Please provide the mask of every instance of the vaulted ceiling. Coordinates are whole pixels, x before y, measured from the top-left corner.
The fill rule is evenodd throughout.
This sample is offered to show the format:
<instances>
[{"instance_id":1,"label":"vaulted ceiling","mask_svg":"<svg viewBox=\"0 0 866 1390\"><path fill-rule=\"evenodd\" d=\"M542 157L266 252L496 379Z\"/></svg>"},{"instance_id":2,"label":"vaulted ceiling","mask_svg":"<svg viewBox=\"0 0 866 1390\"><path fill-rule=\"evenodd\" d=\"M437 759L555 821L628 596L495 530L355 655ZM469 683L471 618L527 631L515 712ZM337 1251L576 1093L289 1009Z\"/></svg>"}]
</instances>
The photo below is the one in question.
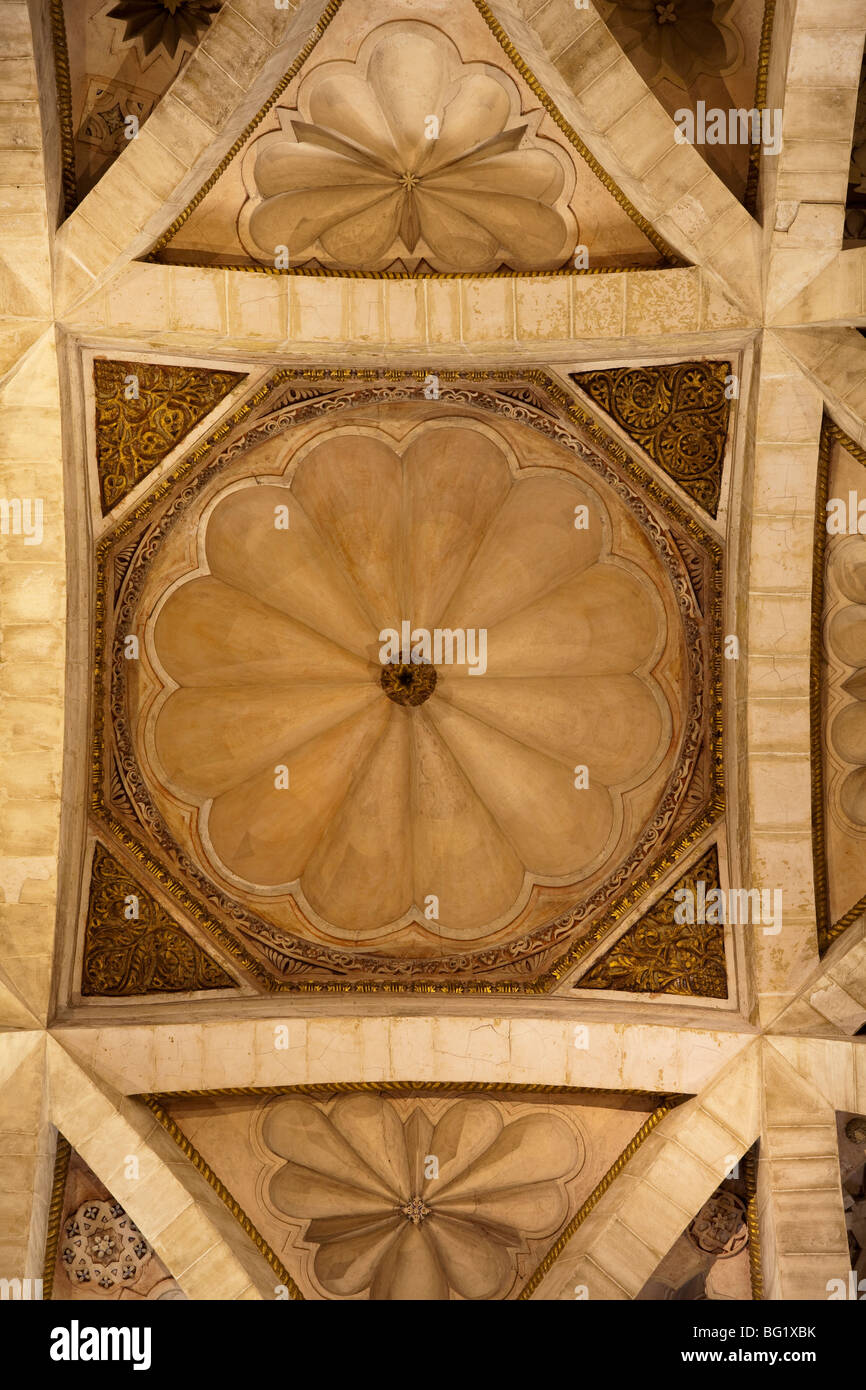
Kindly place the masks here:
<instances>
[{"instance_id":1,"label":"vaulted ceiling","mask_svg":"<svg viewBox=\"0 0 866 1390\"><path fill-rule=\"evenodd\" d=\"M858 501L866 455L866 277L856 224L859 88L866 22L857 3L682 0L670 4L460 0L201 4L51 2L40 27L15 0L0 15L19 86L0 157L0 425L2 436L0 826L5 946L0 955L0 1131L29 1136L0 1275L43 1277L53 1299L251 1298L421 1300L826 1298L828 1282L862 1266L866 987L864 569ZM779 113L782 144L682 142L681 116L756 107Z\"/></svg>"}]
</instances>

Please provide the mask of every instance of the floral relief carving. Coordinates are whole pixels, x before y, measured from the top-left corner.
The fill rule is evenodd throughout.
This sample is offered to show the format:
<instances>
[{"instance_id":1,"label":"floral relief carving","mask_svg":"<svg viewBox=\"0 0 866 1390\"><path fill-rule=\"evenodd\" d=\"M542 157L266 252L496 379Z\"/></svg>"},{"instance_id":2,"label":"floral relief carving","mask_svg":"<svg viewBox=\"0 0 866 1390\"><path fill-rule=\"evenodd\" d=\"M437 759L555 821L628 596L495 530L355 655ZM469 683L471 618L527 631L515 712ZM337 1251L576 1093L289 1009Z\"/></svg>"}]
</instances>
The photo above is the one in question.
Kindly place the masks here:
<instances>
[{"instance_id":1,"label":"floral relief carving","mask_svg":"<svg viewBox=\"0 0 866 1390\"><path fill-rule=\"evenodd\" d=\"M569 1211L565 1182L583 1167L584 1149L578 1135L560 1118L545 1111L507 1121L498 1107L487 1100L457 1099L434 1123L418 1103L403 1120L392 1104L382 1096L359 1094L339 1098L330 1108L305 1099L289 1098L274 1102L266 1111L262 1132L266 1147L284 1161L269 1177L269 1200L279 1214L308 1219L303 1238L315 1249L312 1267L325 1293L337 1298L366 1294L371 1300L486 1300L503 1298L515 1282L517 1254L527 1249L527 1240L552 1236Z\"/></svg>"},{"instance_id":2,"label":"floral relief carving","mask_svg":"<svg viewBox=\"0 0 866 1390\"><path fill-rule=\"evenodd\" d=\"M437 271L488 272L499 267L553 269L568 261L579 234L568 200L575 175L554 144L535 135L540 113L523 117L515 83L481 64L464 64L454 44L431 24L383 25L365 43L366 63L331 62L313 71L300 88L297 113L279 111L280 127L254 141L244 161L244 176L250 197L240 216L239 231L244 246L255 259L272 265L279 246L286 247L292 262L313 257L330 266L377 270L397 261L414 270L422 263Z\"/></svg>"},{"instance_id":3,"label":"floral relief carving","mask_svg":"<svg viewBox=\"0 0 866 1390\"><path fill-rule=\"evenodd\" d=\"M121 1284L132 1286L137 1282L152 1253L151 1248L135 1224L118 1203L108 1200L92 1199L83 1203L64 1223L61 1257L68 1278L73 1284L94 1286L95 1290L107 1292Z\"/></svg>"},{"instance_id":4,"label":"floral relief carving","mask_svg":"<svg viewBox=\"0 0 866 1390\"><path fill-rule=\"evenodd\" d=\"M243 379L243 374L180 366L98 359L93 362L96 416L96 455L103 515L107 513L164 459L177 444Z\"/></svg>"},{"instance_id":5,"label":"floral relief carving","mask_svg":"<svg viewBox=\"0 0 866 1390\"><path fill-rule=\"evenodd\" d=\"M99 842L94 851L85 938L81 991L84 996L131 996L151 993L186 992L234 987L234 982L135 880Z\"/></svg>"},{"instance_id":6,"label":"floral relief carving","mask_svg":"<svg viewBox=\"0 0 866 1390\"><path fill-rule=\"evenodd\" d=\"M656 72L649 78L664 77L680 85L687 85L700 74L719 76L742 61L743 41L738 31L727 19L728 5L710 0L618 0L615 4L604 6L609 12L607 22L627 53L639 47L646 60L654 63Z\"/></svg>"},{"instance_id":7,"label":"floral relief carving","mask_svg":"<svg viewBox=\"0 0 866 1390\"><path fill-rule=\"evenodd\" d=\"M200 567L170 591L151 628L163 691L149 715L155 772L169 792L197 810L201 838L216 868L259 892L292 893L328 930L356 943L395 940L403 927L463 942L481 941L520 911L533 882L572 882L604 865L616 844L624 792L654 772L670 743L670 712L651 672L667 637L662 602L609 552L607 512L599 496L559 470L515 480L500 444L456 417L415 431L401 450L370 434L327 437L304 456L289 485L263 482L232 489L208 512ZM382 656L382 631L399 632L405 620L413 630L485 634L485 669L440 656L403 665ZM437 896L434 926L426 914L429 893ZM575 789L577 766L587 768L587 785ZM576 529L575 509L586 512L586 529ZM273 524L282 508L287 526Z\"/></svg>"},{"instance_id":8,"label":"floral relief carving","mask_svg":"<svg viewBox=\"0 0 866 1390\"><path fill-rule=\"evenodd\" d=\"M678 826L691 825L715 787L704 730L709 652L703 623L718 581L714 560L697 588L681 510L671 529L604 458L561 422L551 384L485 373L483 387L443 380L443 402L429 406L418 382L357 383L351 374L309 372L277 382L282 398L190 478L143 536L130 540L128 523L101 551L101 585L115 608L99 667L109 683L116 756L94 753L104 807L124 823L119 839L136 857L145 836L150 871L190 918L224 942L238 943L244 968L289 988L365 987L382 979L402 989L459 976L463 984L531 981L586 930ZM587 790L610 796L616 814L608 849L584 872L527 877L528 895L506 900L500 870L513 860L488 853L480 882L465 846L467 824L498 845L484 804L494 795L512 819L533 802L520 834L581 855L599 827ZM488 671L474 679L450 666L413 666L411 686L386 690L378 633L407 614L421 627L489 627ZM508 614L468 607L461 623L439 605L438 585L457 597L482 581L501 599L532 643L533 673L495 674ZM296 626L318 661L328 652L358 675L309 701L303 668L284 639ZM365 736L359 709L339 721L333 707L354 688L376 718L390 723L391 748L372 739L369 759L338 746L346 734ZM466 776L437 724L447 720L510 753L475 757L482 779ZM596 561L569 579L571 561L588 536L575 525L575 490L605 542ZM541 632L536 610L562 592L561 621L591 625L580 638ZM439 750L439 772L407 782L416 738ZM425 620L393 581L420 575L435 606ZM140 635L143 681L131 685L121 634ZM537 763L510 809L505 801L513 760ZM211 565L213 542L230 562L234 536L243 542L244 560L229 573ZM296 881L280 877L325 824L319 845ZM418 526L401 523L403 487L418 489ZM594 654L639 661L635 670L593 669ZM493 474L504 475L507 458L511 492L499 518ZM635 727L651 749L650 763L632 772ZM599 620L617 632L616 652L591 638ZM211 622L188 621L200 598L211 604ZM275 507L291 513L288 531L275 529ZM577 764L587 765L590 787L575 788ZM422 910L430 893L438 896L439 920ZM484 705L501 695L500 728ZM463 787L458 827L448 799ZM695 547L707 543L697 522L688 521ZM556 775L555 797L542 786L544 769ZM677 506L653 483L660 510ZM544 492L568 504L538 509ZM311 716L329 726L309 729L298 716ZM477 446L488 456L479 486ZM255 814L233 814L245 796ZM436 461L435 434L447 459Z\"/></svg>"},{"instance_id":9,"label":"floral relief carving","mask_svg":"<svg viewBox=\"0 0 866 1390\"><path fill-rule=\"evenodd\" d=\"M174 58L179 48L194 49L220 8L222 0L121 0L107 12L107 17L124 26L122 41L124 45L136 44L145 59L161 46L169 58Z\"/></svg>"},{"instance_id":10,"label":"floral relief carving","mask_svg":"<svg viewBox=\"0 0 866 1390\"><path fill-rule=\"evenodd\" d=\"M611 368L599 371L571 374L574 381L627 432L684 491L715 517L718 509L730 415L730 402L726 390L732 368L730 363L706 361L637 368Z\"/></svg>"},{"instance_id":11,"label":"floral relief carving","mask_svg":"<svg viewBox=\"0 0 866 1390\"><path fill-rule=\"evenodd\" d=\"M674 916L678 905L677 891L686 888L699 897L697 886L702 881L706 895L720 886L717 849L713 848L603 955L577 983L578 988L617 990L638 993L666 993L726 999L728 992L723 925L712 922L679 923Z\"/></svg>"},{"instance_id":12,"label":"floral relief carving","mask_svg":"<svg viewBox=\"0 0 866 1390\"><path fill-rule=\"evenodd\" d=\"M730 1192L719 1189L703 1206L688 1228L688 1237L698 1250L716 1257L728 1259L735 1257L748 1246L749 1238L746 1206L742 1199Z\"/></svg>"}]
</instances>

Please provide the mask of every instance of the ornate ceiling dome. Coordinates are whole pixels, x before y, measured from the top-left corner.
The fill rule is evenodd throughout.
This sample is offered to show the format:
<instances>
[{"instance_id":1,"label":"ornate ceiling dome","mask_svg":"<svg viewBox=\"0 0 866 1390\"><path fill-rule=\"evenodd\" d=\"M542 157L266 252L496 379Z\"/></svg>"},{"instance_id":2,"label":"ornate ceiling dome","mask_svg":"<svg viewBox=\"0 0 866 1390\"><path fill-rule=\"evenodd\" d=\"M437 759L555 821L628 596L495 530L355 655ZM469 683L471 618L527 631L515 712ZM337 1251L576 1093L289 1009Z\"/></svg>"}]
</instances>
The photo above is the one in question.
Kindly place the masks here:
<instances>
[{"instance_id":1,"label":"ornate ceiling dome","mask_svg":"<svg viewBox=\"0 0 866 1390\"><path fill-rule=\"evenodd\" d=\"M253 142L244 167L251 198L238 221L241 240L254 259L273 263L276 248L284 244L293 260L314 254L351 268L390 263L397 255L425 255L435 270L491 271L504 260L515 268L551 268L561 265L577 241L577 227L568 203L574 181L572 169L553 142L542 143L529 133L530 122L521 118L516 85L504 74L462 63L456 46L432 25L388 25L376 30L360 64L330 63L314 69L297 98L305 120L282 112L280 129Z\"/></svg>"},{"instance_id":2,"label":"ornate ceiling dome","mask_svg":"<svg viewBox=\"0 0 866 1390\"><path fill-rule=\"evenodd\" d=\"M482 942L516 918L537 884L571 885L609 868L628 822L627 792L647 782L671 750L673 721L668 697L653 673L668 640L665 608L644 572L616 551L609 509L598 493L569 473L549 468L517 473L505 441L471 421L445 417L417 426L398 444L379 430L339 430L304 451L289 477L240 480L216 495L201 517L198 563L158 601L151 629L152 649L162 687L145 724L157 783L190 809L204 854L217 874L250 893L292 895L305 915L335 939L398 944L405 927L418 939Z\"/></svg>"},{"instance_id":3,"label":"ornate ceiling dome","mask_svg":"<svg viewBox=\"0 0 866 1390\"><path fill-rule=\"evenodd\" d=\"M514 1281L513 1254L526 1248L527 1238L548 1236L560 1225L569 1207L564 1181L579 1172L585 1158L581 1137L559 1117L546 1111L503 1122L502 1112L488 1100L462 1099L449 1106L434 1124L420 1103L403 1119L383 1097L362 1094L340 1097L327 1115L313 1102L295 1098L279 1099L266 1114L262 1135L265 1146L284 1160L269 1177L269 1201L280 1215L309 1217L304 1239L315 1248L314 1273L329 1295L344 1298L368 1289L371 1300L448 1300L452 1295L471 1300L500 1298Z\"/></svg>"}]
</instances>

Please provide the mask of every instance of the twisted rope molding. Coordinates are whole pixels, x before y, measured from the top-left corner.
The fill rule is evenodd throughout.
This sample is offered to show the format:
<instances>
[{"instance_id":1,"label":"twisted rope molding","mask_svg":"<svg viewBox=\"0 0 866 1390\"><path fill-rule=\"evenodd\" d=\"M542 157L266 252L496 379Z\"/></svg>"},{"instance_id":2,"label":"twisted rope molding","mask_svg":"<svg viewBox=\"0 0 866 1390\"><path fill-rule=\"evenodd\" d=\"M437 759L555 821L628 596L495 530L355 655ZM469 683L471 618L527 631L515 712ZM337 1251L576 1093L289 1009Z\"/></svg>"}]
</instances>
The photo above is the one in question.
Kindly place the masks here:
<instances>
[{"instance_id":1,"label":"twisted rope molding","mask_svg":"<svg viewBox=\"0 0 866 1390\"><path fill-rule=\"evenodd\" d=\"M167 1112L163 1110L156 1100L147 1096L140 1096L144 1103L198 1172L203 1176L262 1255L288 1293L291 1300L304 1300L303 1294L277 1255L203 1157Z\"/></svg>"},{"instance_id":2,"label":"twisted rope molding","mask_svg":"<svg viewBox=\"0 0 866 1390\"><path fill-rule=\"evenodd\" d=\"M673 1109L674 1099L669 1099L661 1104L647 1119L605 1174L597 1186L545 1255L518 1295L518 1301L528 1300L539 1285L571 1238L654 1128Z\"/></svg>"},{"instance_id":3,"label":"twisted rope molding","mask_svg":"<svg viewBox=\"0 0 866 1390\"><path fill-rule=\"evenodd\" d=\"M760 1228L758 1215L757 1194L757 1158L756 1145L746 1153L743 1160L747 1199L747 1224L749 1235L749 1253L750 1279L753 1301L763 1301L763 1275L762 1270Z\"/></svg>"},{"instance_id":4,"label":"twisted rope molding","mask_svg":"<svg viewBox=\"0 0 866 1390\"><path fill-rule=\"evenodd\" d=\"M759 44L754 107L761 112L766 103L769 66L776 7L776 0L765 0L762 28ZM761 143L750 144L747 181L743 201L747 211L754 215L756 211L761 157Z\"/></svg>"},{"instance_id":5,"label":"twisted rope molding","mask_svg":"<svg viewBox=\"0 0 866 1390\"><path fill-rule=\"evenodd\" d=\"M52 1300L55 1269L66 1183L71 1152L71 1144L58 1132L51 1197L49 1205L43 1271L43 1302Z\"/></svg>"},{"instance_id":6,"label":"twisted rope molding","mask_svg":"<svg viewBox=\"0 0 866 1390\"><path fill-rule=\"evenodd\" d=\"M60 134L61 175L63 198L64 216L68 217L76 207L78 200L76 177L72 107L71 79L66 32L63 11L63 0L50 0L49 12L52 40L54 72L57 91L57 109Z\"/></svg>"}]
</instances>

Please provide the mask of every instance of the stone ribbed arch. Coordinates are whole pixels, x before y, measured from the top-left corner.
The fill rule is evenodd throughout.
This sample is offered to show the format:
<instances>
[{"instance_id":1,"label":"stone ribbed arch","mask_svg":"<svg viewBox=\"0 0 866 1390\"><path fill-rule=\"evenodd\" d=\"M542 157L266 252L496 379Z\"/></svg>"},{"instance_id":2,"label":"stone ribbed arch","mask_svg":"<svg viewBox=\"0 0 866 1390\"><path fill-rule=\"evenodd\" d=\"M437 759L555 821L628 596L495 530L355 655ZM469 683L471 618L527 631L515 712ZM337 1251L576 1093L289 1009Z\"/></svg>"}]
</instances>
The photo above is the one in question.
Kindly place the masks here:
<instances>
[{"instance_id":1,"label":"stone ribbed arch","mask_svg":"<svg viewBox=\"0 0 866 1390\"><path fill-rule=\"evenodd\" d=\"M769 252L767 287L767 314L770 321L802 322L808 318L807 305L819 294L818 285L832 285L841 252L850 155L866 29L866 13L860 0L798 0L777 7L767 95L768 106L782 110L782 147L777 159L764 160L765 181L762 190L765 244ZM860 312L860 286L850 302L850 312ZM791 299L807 297L790 319Z\"/></svg>"},{"instance_id":2,"label":"stone ribbed arch","mask_svg":"<svg viewBox=\"0 0 866 1390\"><path fill-rule=\"evenodd\" d=\"M608 174L674 250L688 262L702 266L728 284L744 306L753 310L760 304L759 231L757 224L692 145L677 143L676 126L605 25L592 1L577 9L571 0L493 0L490 10L564 116Z\"/></svg>"},{"instance_id":3,"label":"stone ribbed arch","mask_svg":"<svg viewBox=\"0 0 866 1390\"><path fill-rule=\"evenodd\" d=\"M130 1216L190 1299L272 1299L277 1281L219 1197L192 1166L178 1163L175 1144L141 1102L119 1096L105 1081L78 1065L52 1037L47 1040L47 1066L50 1120Z\"/></svg>"},{"instance_id":4,"label":"stone ribbed arch","mask_svg":"<svg viewBox=\"0 0 866 1390\"><path fill-rule=\"evenodd\" d=\"M850 927L831 947L796 999L780 1015L776 1026L790 1032L821 1032L838 1029L842 1034L855 1035L866 1022L866 921L861 920Z\"/></svg>"},{"instance_id":5,"label":"stone ribbed arch","mask_svg":"<svg viewBox=\"0 0 866 1390\"><path fill-rule=\"evenodd\" d=\"M804 369L811 380L823 394L829 414L854 442L866 447L866 338L849 327L834 327L807 331L777 329L775 335L789 353Z\"/></svg>"},{"instance_id":6,"label":"stone ribbed arch","mask_svg":"<svg viewBox=\"0 0 866 1390\"><path fill-rule=\"evenodd\" d=\"M591 1301L634 1299L670 1248L760 1133L759 1059L761 1043L755 1040L696 1096L678 1107L659 1122L578 1229L531 1296L537 1301L565 1301L588 1297Z\"/></svg>"},{"instance_id":7,"label":"stone ribbed arch","mask_svg":"<svg viewBox=\"0 0 866 1390\"><path fill-rule=\"evenodd\" d=\"M130 260L144 254L224 156L307 43L322 12L322 0L289 0L285 8L248 0L231 0L221 6L203 39L142 128L58 231L56 243L55 294L59 310L70 306Z\"/></svg>"},{"instance_id":8,"label":"stone ribbed arch","mask_svg":"<svg viewBox=\"0 0 866 1390\"><path fill-rule=\"evenodd\" d=\"M866 246L839 251L822 270L813 260L812 269L820 271L810 278L807 273L805 286L774 315L774 322L780 326L806 325L833 326L866 326Z\"/></svg>"}]
</instances>

